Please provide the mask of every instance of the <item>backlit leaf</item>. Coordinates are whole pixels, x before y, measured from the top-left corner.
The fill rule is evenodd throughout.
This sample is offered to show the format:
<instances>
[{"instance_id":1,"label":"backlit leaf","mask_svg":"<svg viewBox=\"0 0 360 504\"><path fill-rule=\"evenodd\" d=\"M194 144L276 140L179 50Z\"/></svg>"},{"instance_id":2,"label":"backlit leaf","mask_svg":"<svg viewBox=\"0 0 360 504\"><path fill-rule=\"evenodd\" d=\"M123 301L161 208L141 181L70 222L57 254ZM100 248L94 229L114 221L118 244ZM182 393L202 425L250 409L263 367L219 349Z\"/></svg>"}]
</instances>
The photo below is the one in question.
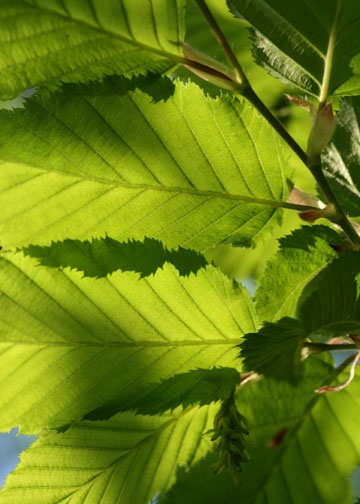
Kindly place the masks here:
<instances>
[{"instance_id":1,"label":"backlit leaf","mask_svg":"<svg viewBox=\"0 0 360 504\"><path fill-rule=\"evenodd\" d=\"M210 465L214 460L214 454L209 455L189 471L178 469L178 482L160 500L160 504L181 504L191 501L194 494L198 504L217 504L221 502L240 502L244 504L277 504L281 502L295 504L306 501L312 504L351 504L353 500L349 476L360 460L360 445L358 431L360 381L359 377L347 388L340 393L316 395L313 390L320 385L331 380L332 367L325 362L316 359L307 361L305 379L296 387L273 380L262 380L241 387L237 393L237 404L240 412L248 418L251 434L248 448L252 463L243 466L239 485L235 485L228 473L222 473L214 477ZM346 369L334 381L342 381L347 375ZM283 433L281 441L276 444L273 439L279 438L279 433Z\"/></svg>"},{"instance_id":2,"label":"backlit leaf","mask_svg":"<svg viewBox=\"0 0 360 504\"><path fill-rule=\"evenodd\" d=\"M86 239L107 234L117 240L142 239L146 236L159 239L167 246L203 250L219 242L240 242L247 245L265 235L279 222L281 213L277 207L284 205L288 195L286 178L291 170L289 152L281 140L251 106L226 95L214 99L204 96L202 91L194 85L177 84L175 94L165 102L153 103L148 95L138 90L127 92L134 87L133 81L114 78L91 87L69 86L56 95L34 97L24 110L0 111L0 204L2 211L0 218L0 232L4 248L33 244L44 245L67 238Z\"/></svg>"},{"instance_id":3,"label":"backlit leaf","mask_svg":"<svg viewBox=\"0 0 360 504\"><path fill-rule=\"evenodd\" d=\"M235 347L244 333L257 330L253 304L245 289L233 283L211 266L199 271L197 276L181 277L173 266L167 265L154 276L139 280L136 273L115 273L110 277L97 279L83 278L80 272L37 267L32 260L19 253L5 255L0 261L0 329L2 336L0 347L0 379L2 390L0 401L0 427L4 432L19 424L23 432L37 433L44 425L58 427L81 418L106 402L121 395L124 410L147 393L154 396L160 381L196 368L233 367L236 363ZM160 408L164 405L160 396ZM153 391L148 387L153 383Z\"/></svg>"},{"instance_id":4,"label":"backlit leaf","mask_svg":"<svg viewBox=\"0 0 360 504\"><path fill-rule=\"evenodd\" d=\"M144 73L149 70L162 72L175 64L169 60L182 55L181 47L184 36L184 20L185 0L151 0L119 0L80 2L49 0L2 0L0 4L0 44L4 48L0 53L0 94L3 99L15 96L27 88L42 86L53 88L59 87L61 82L83 82L100 79L106 75L119 74L128 75Z\"/></svg>"},{"instance_id":5,"label":"backlit leaf","mask_svg":"<svg viewBox=\"0 0 360 504\"><path fill-rule=\"evenodd\" d=\"M257 309L261 320L271 322L287 316L293 317L296 313L298 300L305 286L330 262L339 255L329 246L342 243L339 236L334 230L324 226L305 226L300 229L296 230L290 235L280 239L280 250L271 257L267 264L266 268L259 281L259 287L256 293Z\"/></svg>"},{"instance_id":6,"label":"backlit leaf","mask_svg":"<svg viewBox=\"0 0 360 504\"><path fill-rule=\"evenodd\" d=\"M85 422L77 423L64 433L49 432L41 434L36 442L22 454L19 466L7 479L5 487L0 493L0 503L14 504L17 502L43 504L57 504L61 502L70 504L93 504L103 502L109 504L118 502L131 503L146 503L158 493L166 491L174 483L177 467L182 466L186 467L196 462L207 453L211 446L210 438L202 434L210 427L216 407L195 408L188 412L158 417L146 417L129 413L118 415L114 418L105 422Z\"/></svg>"}]
</instances>

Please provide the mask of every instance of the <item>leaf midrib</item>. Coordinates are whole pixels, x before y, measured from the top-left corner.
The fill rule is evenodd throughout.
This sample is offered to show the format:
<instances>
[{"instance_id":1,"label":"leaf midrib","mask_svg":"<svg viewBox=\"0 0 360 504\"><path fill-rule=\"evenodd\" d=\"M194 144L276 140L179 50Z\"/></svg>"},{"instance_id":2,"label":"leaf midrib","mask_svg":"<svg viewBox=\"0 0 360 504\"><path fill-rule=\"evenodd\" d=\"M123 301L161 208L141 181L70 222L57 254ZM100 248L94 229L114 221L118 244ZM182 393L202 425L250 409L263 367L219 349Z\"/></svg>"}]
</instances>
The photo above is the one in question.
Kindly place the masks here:
<instances>
[{"instance_id":1,"label":"leaf midrib","mask_svg":"<svg viewBox=\"0 0 360 504\"><path fill-rule=\"evenodd\" d=\"M7 339L9 340L3 340L0 344L0 349L2 345L7 346L11 344L18 346L36 346L41 348L54 347L64 347L101 348L137 348L141 347L145 348L152 347L171 347L194 346L230 345L238 345L241 340L240 336L239 338L220 339L222 338L207 340L196 340L166 341L148 341L142 340L130 342L122 342L118 341L106 342L82 342L78 341L74 342L60 341L45 341L41 342L37 341L22 341Z\"/></svg>"},{"instance_id":2,"label":"leaf midrib","mask_svg":"<svg viewBox=\"0 0 360 504\"><path fill-rule=\"evenodd\" d=\"M273 207L290 209L298 211L311 210L313 207L295 204L279 200L271 200L264 198L258 198L240 194L226 193L222 193L218 191L213 191L175 186L159 186L148 184L134 183L122 181L118 182L87 175L80 176L77 174L52 168L48 169L32 165L26 165L46 173L56 173L62 176L67 176L76 178L86 182L95 182L100 184L129 189L133 189L149 191L167 192L179 194L187 194L202 197L225 199ZM23 166L23 163L11 162L13 166L17 164ZM4 160L5 164L8 162Z\"/></svg>"}]
</instances>

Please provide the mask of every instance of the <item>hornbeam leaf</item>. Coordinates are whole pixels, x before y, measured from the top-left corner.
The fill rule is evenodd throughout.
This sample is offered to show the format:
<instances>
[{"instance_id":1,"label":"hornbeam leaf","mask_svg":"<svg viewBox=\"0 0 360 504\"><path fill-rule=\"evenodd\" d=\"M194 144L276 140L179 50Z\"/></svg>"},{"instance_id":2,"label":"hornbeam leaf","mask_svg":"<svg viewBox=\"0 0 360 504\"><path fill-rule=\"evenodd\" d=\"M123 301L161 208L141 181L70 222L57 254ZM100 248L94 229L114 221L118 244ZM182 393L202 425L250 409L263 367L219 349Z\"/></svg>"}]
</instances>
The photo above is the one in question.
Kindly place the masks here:
<instances>
[{"instance_id":1,"label":"hornbeam leaf","mask_svg":"<svg viewBox=\"0 0 360 504\"><path fill-rule=\"evenodd\" d=\"M298 310L298 316L302 323L306 333L310 334L318 331L332 335L345 335L350 332L360 332L360 300L359 296L360 288L360 257L359 252L348 251L341 254L339 258L335 260L322 272L310 282L299 301Z\"/></svg>"},{"instance_id":2,"label":"hornbeam leaf","mask_svg":"<svg viewBox=\"0 0 360 504\"><path fill-rule=\"evenodd\" d=\"M329 263L338 256L331 246L341 244L341 239L335 231L325 226L305 226L280 239L280 250L272 256L268 262L265 270L259 280L259 286L256 293L256 305L260 319L264 321L273 322L287 316L294 317L297 309L297 304L305 286Z\"/></svg>"},{"instance_id":3,"label":"hornbeam leaf","mask_svg":"<svg viewBox=\"0 0 360 504\"><path fill-rule=\"evenodd\" d=\"M125 403L123 397L120 395L108 401L95 410L86 415L84 419L97 420L106 419L121 411L134 410L138 413L146 415L160 414L168 410L172 410L181 405L184 408L194 404L205 405L228 398L233 392L240 379L240 373L233 368L213 368L211 369L200 369L192 370L186 373L178 374L159 383L150 385L144 388L143 394L141 398L135 400L131 403Z\"/></svg>"},{"instance_id":4,"label":"hornbeam leaf","mask_svg":"<svg viewBox=\"0 0 360 504\"><path fill-rule=\"evenodd\" d=\"M298 382L303 373L303 366L301 360L301 351L305 337L301 325L298 320L286 317L275 323L267 323L262 327L258 333L252 333L245 335L244 340L240 345L241 353L246 370L253 371L271 378L279 379L294 383Z\"/></svg>"},{"instance_id":5,"label":"hornbeam leaf","mask_svg":"<svg viewBox=\"0 0 360 504\"><path fill-rule=\"evenodd\" d=\"M329 383L329 373L333 372L332 367L320 360L307 361L305 378L295 387L273 380L263 380L240 387L237 393L237 404L240 412L248 418L251 434L251 441L248 447L251 463L243 466L239 485L234 484L229 474L221 473L214 478L211 467L214 455L210 454L189 470L178 468L176 483L164 496L160 495L160 504L181 504L192 501L194 494L198 504L216 504L224 502L240 502L244 504L271 504L308 502L312 504L351 504L353 500L349 476L358 462L360 455L360 444L358 431L360 381L359 374L351 386L337 394L315 395L313 391L325 381ZM346 371L337 377L335 381L343 381ZM279 439L279 433L283 433L282 441L275 444L274 440Z\"/></svg>"},{"instance_id":6,"label":"hornbeam leaf","mask_svg":"<svg viewBox=\"0 0 360 504\"><path fill-rule=\"evenodd\" d=\"M324 268L307 284L298 298L297 319L289 318L284 318L274 323L265 323L258 333L245 335L244 341L240 345L244 365L248 371L252 370L269 377L295 382L300 378L303 368L301 356L301 349L306 338L316 338L317 334L331 336L345 336L352 333L357 334L360 330L360 257L359 252L347 251Z\"/></svg>"},{"instance_id":7,"label":"hornbeam leaf","mask_svg":"<svg viewBox=\"0 0 360 504\"><path fill-rule=\"evenodd\" d=\"M360 176L359 172L360 156L360 132L359 128L360 114L360 99L357 97L342 100L340 112L336 116L336 129L331 143L326 150L323 156L323 162L324 170L330 184L336 193L337 197L348 214L354 216L360 215Z\"/></svg>"},{"instance_id":8,"label":"hornbeam leaf","mask_svg":"<svg viewBox=\"0 0 360 504\"><path fill-rule=\"evenodd\" d=\"M30 258L8 253L0 259L0 331L2 335L0 346L0 381L2 385L0 401L0 428L5 431L20 424L21 431L35 433L44 426L57 427L81 418L118 394L122 396L125 405L143 396L146 385L154 384L154 391L160 381L196 368L233 367L236 361L235 347L244 333L256 330L256 320L253 304L246 290L228 279L217 270L210 266L189 277L181 277L173 266L167 264L154 276L139 281L137 274L115 272L110 278L83 278L81 273L71 270L40 268Z\"/></svg>"},{"instance_id":9,"label":"hornbeam leaf","mask_svg":"<svg viewBox=\"0 0 360 504\"><path fill-rule=\"evenodd\" d=\"M0 232L4 248L35 243L40 245L67 238L86 239L107 234L117 240L142 239L146 236L160 239L167 246L203 250L220 241L250 243L265 235L279 222L281 210L276 207L286 206L288 191L286 179L295 162L284 143L252 106L227 95L215 99L208 97L195 85L178 83L174 95L165 102L154 104L147 94L139 90L132 91L134 82L119 78L113 78L90 87L70 85L55 95L34 97L27 102L26 110L0 111L0 208Z\"/></svg>"},{"instance_id":10,"label":"hornbeam leaf","mask_svg":"<svg viewBox=\"0 0 360 504\"><path fill-rule=\"evenodd\" d=\"M141 278L154 274L166 263L173 264L181 276L185 276L196 272L207 265L207 261L202 255L195 251L181 248L177 250L167 250L159 240L149 238L145 238L143 242L135 240L131 240L127 242L119 242L107 236L104 238L92 239L92 241L84 241L67 239L61 242L54 242L49 246L30 245L21 249L25 255L38 259L41 265L52 267L69 267L83 272L85 277L104 277L118 270L139 272Z\"/></svg>"},{"instance_id":11,"label":"hornbeam leaf","mask_svg":"<svg viewBox=\"0 0 360 504\"><path fill-rule=\"evenodd\" d=\"M175 481L176 471L179 466L188 467L198 461L208 452L211 445L210 438L202 434L211 428L215 407L194 408L185 413L152 417L146 417L127 413L119 415L106 422L83 422L74 424L67 432L61 434L52 432L40 434L38 440L21 455L21 462L17 468L7 479L5 486L0 493L0 503L13 503L18 502L42 504L72 503L93 504L103 502L107 504L124 503L124 504L147 503L158 493L168 490Z\"/></svg>"},{"instance_id":12,"label":"hornbeam leaf","mask_svg":"<svg viewBox=\"0 0 360 504\"><path fill-rule=\"evenodd\" d=\"M360 43L357 34L360 28L360 2L336 0L325 1L323 0L287 2L280 0L227 0L228 6L235 15L247 19L255 29L253 33L253 50L256 61L266 68L273 75L300 89L317 97L323 85L323 78L329 79L329 94L347 95L360 93L360 76L354 77L350 64L353 58L360 53ZM331 44L335 45L333 54Z\"/></svg>"},{"instance_id":13,"label":"hornbeam leaf","mask_svg":"<svg viewBox=\"0 0 360 504\"><path fill-rule=\"evenodd\" d=\"M52 0L1 0L0 5L0 44L3 49L0 54L0 96L4 99L15 96L27 88L42 86L53 88L59 87L61 82L82 82L99 79L106 75L119 74L128 75L144 73L149 70L162 72L175 64L169 60L182 56L181 48L184 37L184 20L185 0L166 1L130 0L93 0L89 2L76 2Z\"/></svg>"}]
</instances>

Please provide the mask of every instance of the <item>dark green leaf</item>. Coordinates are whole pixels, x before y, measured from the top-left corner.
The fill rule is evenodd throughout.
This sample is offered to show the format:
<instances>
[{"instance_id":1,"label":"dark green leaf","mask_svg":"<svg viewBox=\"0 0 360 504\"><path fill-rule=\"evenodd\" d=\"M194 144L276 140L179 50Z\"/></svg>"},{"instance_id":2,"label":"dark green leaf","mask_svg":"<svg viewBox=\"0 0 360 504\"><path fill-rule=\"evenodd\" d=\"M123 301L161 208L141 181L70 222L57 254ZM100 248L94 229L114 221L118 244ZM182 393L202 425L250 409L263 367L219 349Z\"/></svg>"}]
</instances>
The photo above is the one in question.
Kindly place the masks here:
<instances>
[{"instance_id":1,"label":"dark green leaf","mask_svg":"<svg viewBox=\"0 0 360 504\"><path fill-rule=\"evenodd\" d=\"M349 332L360 332L360 301L359 297L360 285L359 279L360 267L360 252L348 251L341 254L339 258L335 260L308 285L299 301L298 316L302 323L305 333L309 335L318 331L336 336L345 335Z\"/></svg>"},{"instance_id":2,"label":"dark green leaf","mask_svg":"<svg viewBox=\"0 0 360 504\"><path fill-rule=\"evenodd\" d=\"M245 368L249 371L253 371L271 378L279 379L294 383L298 382L301 377L303 372L303 368L301 360L301 351L304 339L304 335L301 325L297 320L289 318L283 318L275 323L265 323L258 333L252 333L245 335L244 340L240 347Z\"/></svg>"},{"instance_id":3,"label":"dark green leaf","mask_svg":"<svg viewBox=\"0 0 360 504\"><path fill-rule=\"evenodd\" d=\"M329 182L347 213L352 216L356 216L360 215L360 133L359 125L360 121L360 98L356 97L352 98L344 99L341 104L341 110L336 116L336 127L332 142L326 150L323 156L324 168Z\"/></svg>"},{"instance_id":4,"label":"dark green leaf","mask_svg":"<svg viewBox=\"0 0 360 504\"><path fill-rule=\"evenodd\" d=\"M239 372L232 368L213 368L211 369L198 369L190 371L186 373L178 374L159 383L154 383L144 388L141 397L124 399L123 395L119 395L108 401L95 410L86 415L85 419L95 420L106 419L121 411L132 410L136 410L137 413L154 415L162 413L168 410L172 410L179 406L185 408L193 404L205 405L217 401L222 400L230 396L238 383L240 379Z\"/></svg>"},{"instance_id":5,"label":"dark green leaf","mask_svg":"<svg viewBox=\"0 0 360 504\"><path fill-rule=\"evenodd\" d=\"M167 250L159 240L146 237L143 242L135 240L131 240L127 242L119 242L107 236L104 238L94 238L90 241L84 241L67 239L61 242L54 242L49 246L30 245L21 249L25 255L38 259L41 265L53 267L69 267L83 272L85 277L95 277L100 278L112 273L117 270L138 272L142 278L156 273L157 269L162 267L166 262L175 266L181 276L186 276L191 273L195 273L201 268L205 267L207 263L204 257L198 252L180 247L178 250Z\"/></svg>"},{"instance_id":6,"label":"dark green leaf","mask_svg":"<svg viewBox=\"0 0 360 504\"><path fill-rule=\"evenodd\" d=\"M360 78L354 77L350 65L351 59L360 52L360 44L358 34L360 27L360 4L356 1L320 0L288 2L281 0L227 0L228 5L235 16L247 19L255 29L253 33L253 49L256 61L263 66L275 76L300 89L315 96L319 96L323 84L325 64L327 67L326 79L331 75L329 86L330 94L360 94ZM334 57L328 50L330 37L335 44ZM348 89L348 79L351 79L351 88Z\"/></svg>"},{"instance_id":7,"label":"dark green leaf","mask_svg":"<svg viewBox=\"0 0 360 504\"><path fill-rule=\"evenodd\" d=\"M262 321L275 321L285 316L294 317L296 313L297 302L304 288L311 279L338 255L330 246L342 243L338 234L327 226L305 226L280 240L280 250L270 258L264 272L259 280L259 287L256 293L257 310Z\"/></svg>"}]
</instances>

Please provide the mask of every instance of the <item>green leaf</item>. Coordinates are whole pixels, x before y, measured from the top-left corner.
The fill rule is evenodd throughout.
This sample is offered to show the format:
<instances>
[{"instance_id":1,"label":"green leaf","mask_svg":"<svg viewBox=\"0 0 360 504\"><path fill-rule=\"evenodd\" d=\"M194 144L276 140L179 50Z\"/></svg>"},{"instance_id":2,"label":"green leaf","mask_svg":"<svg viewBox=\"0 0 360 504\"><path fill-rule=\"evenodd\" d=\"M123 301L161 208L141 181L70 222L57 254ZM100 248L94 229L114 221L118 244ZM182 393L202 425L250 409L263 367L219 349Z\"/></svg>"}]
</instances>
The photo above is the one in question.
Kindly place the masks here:
<instances>
[{"instance_id":1,"label":"green leaf","mask_svg":"<svg viewBox=\"0 0 360 504\"><path fill-rule=\"evenodd\" d=\"M255 29L253 33L253 50L256 61L264 67L273 75L309 94L319 97L322 86L328 85L330 94L346 95L360 92L360 78L354 77L350 66L352 58L360 53L360 43L357 34L360 28L360 6L358 2L335 0L315 0L311 2L300 0L291 3L280 0L255 0L251 2L244 0L227 0L228 5L235 16L247 19ZM351 90L347 88L349 79L351 79ZM334 50L332 54L331 44L334 44Z\"/></svg>"},{"instance_id":2,"label":"green leaf","mask_svg":"<svg viewBox=\"0 0 360 504\"><path fill-rule=\"evenodd\" d=\"M283 318L275 323L266 323L257 334L247 334L240 346L245 368L249 371L253 371L271 378L276 378L295 383L301 376L303 366L301 356L301 348L306 338L320 336L345 336L350 333L358 334L360 327L360 257L359 252L347 251L338 258L334 260L306 285L298 300L297 314L298 320L287 318Z\"/></svg>"},{"instance_id":3,"label":"green leaf","mask_svg":"<svg viewBox=\"0 0 360 504\"><path fill-rule=\"evenodd\" d=\"M159 504L184 504L184 502L192 502L195 495L197 504L220 504L235 502L238 498L239 490L239 486L235 484L233 478L227 470L214 475L214 467L217 461L217 453L210 452L207 456L188 470L182 467L177 468L176 482L172 488L165 494L161 494L159 500ZM242 479L241 474L240 477L240 486Z\"/></svg>"},{"instance_id":4,"label":"green leaf","mask_svg":"<svg viewBox=\"0 0 360 504\"><path fill-rule=\"evenodd\" d=\"M182 56L182 44L184 37L184 20L185 0L168 1L164 0L151 1L141 0L134 2L127 0L115 0L83 2L60 2L56 0L2 0L0 7L0 43L4 49L0 55L0 95L3 99L15 96L27 88L45 86L53 89L59 87L61 82L83 82L100 79L106 75L119 74L128 75L144 73L148 70L161 72L170 68L174 63L170 61Z\"/></svg>"},{"instance_id":5,"label":"green leaf","mask_svg":"<svg viewBox=\"0 0 360 504\"><path fill-rule=\"evenodd\" d=\"M289 318L283 318L275 323L265 323L258 333L252 333L245 335L244 341L240 344L241 354L246 371L254 371L267 377L283 380L293 383L297 383L303 375L303 364L301 361L301 351L305 337L301 325L297 320Z\"/></svg>"},{"instance_id":6,"label":"green leaf","mask_svg":"<svg viewBox=\"0 0 360 504\"><path fill-rule=\"evenodd\" d=\"M294 317L296 313L297 303L304 288L327 264L337 257L337 253L332 249L330 245L342 244L339 235L330 228L323 226L305 226L279 240L280 246L279 251L271 257L267 264L266 268L259 280L259 286L256 293L256 305L260 320L273 322L283 317Z\"/></svg>"},{"instance_id":7,"label":"green leaf","mask_svg":"<svg viewBox=\"0 0 360 504\"><path fill-rule=\"evenodd\" d=\"M349 332L358 332L360 327L360 301L359 297L360 287L359 275L360 271L360 259L359 252L347 251L335 260L308 285L299 301L298 314L306 333L310 334L318 331L332 335L345 335Z\"/></svg>"},{"instance_id":8,"label":"green leaf","mask_svg":"<svg viewBox=\"0 0 360 504\"><path fill-rule=\"evenodd\" d=\"M174 484L177 467L181 466L186 467L196 462L208 452L212 445L208 436L203 436L203 432L211 427L215 407L194 408L189 412L157 417L146 417L129 413L119 415L106 422L83 422L75 424L65 433L43 433L35 443L22 454L19 466L7 479L5 487L0 493L0 503L14 504L18 502L42 504L74 503L91 504L102 502L109 504L120 502L145 504L159 492L164 492Z\"/></svg>"},{"instance_id":9,"label":"green leaf","mask_svg":"<svg viewBox=\"0 0 360 504\"><path fill-rule=\"evenodd\" d=\"M192 370L186 373L177 374L159 383L151 384L144 388L142 397L134 399L132 403L124 404L123 399L120 395L105 403L95 410L86 415L84 419L97 420L106 419L118 412L130 409L134 410L138 413L146 415L160 414L168 410L172 410L181 405L184 409L197 403L202 406L225 399L231 395L240 380L240 373L233 368L213 368L211 369L200 369Z\"/></svg>"},{"instance_id":10,"label":"green leaf","mask_svg":"<svg viewBox=\"0 0 360 504\"><path fill-rule=\"evenodd\" d=\"M358 462L360 454L360 445L358 437L357 419L360 413L357 397L360 391L360 379L356 378L355 382L341 393L314 395L313 390L323 383L331 381L331 367L316 359L307 362L307 372L303 381L295 388L285 383L263 380L241 388L237 396L239 408L248 419L252 435L250 454L253 464L244 466L238 500L247 504L258 502L272 504L283 502L294 504L300 500L314 504L350 504L352 492L349 477L352 469ZM286 429L282 442L278 444L277 437ZM337 376L336 381L342 381L346 372Z\"/></svg>"},{"instance_id":11,"label":"green leaf","mask_svg":"<svg viewBox=\"0 0 360 504\"><path fill-rule=\"evenodd\" d=\"M244 333L256 330L256 320L253 304L246 290L240 286L232 283L211 265L188 278L180 277L174 267L166 264L155 276L139 281L137 274L115 272L111 277L98 279L84 278L80 272L37 267L32 260L18 254L4 254L0 261L0 331L2 335L0 346L0 379L2 386L0 405L0 427L4 432L19 424L23 432L37 433L44 425L57 427L79 419L111 399L122 394L124 407L143 397L145 389L150 393L148 385L152 383L156 389L160 381L179 373L185 373L196 368L233 367L236 359L235 347Z\"/></svg>"},{"instance_id":12,"label":"green leaf","mask_svg":"<svg viewBox=\"0 0 360 504\"><path fill-rule=\"evenodd\" d=\"M332 142L328 147L323 155L323 164L325 173L330 184L335 192L338 199L348 214L354 216L360 215L360 176L359 172L360 154L359 150L360 140L360 132L359 128L360 114L360 98L351 98L342 100L340 112L336 116L336 127Z\"/></svg>"},{"instance_id":13,"label":"green leaf","mask_svg":"<svg viewBox=\"0 0 360 504\"><path fill-rule=\"evenodd\" d=\"M173 264L181 276L186 276L208 265L204 257L196 251L180 248L176 250L167 250L159 240L149 238L145 238L143 242L132 240L125 242L119 242L107 236L104 238L94 238L90 241L72 240L68 239L61 242L54 242L49 246L30 245L22 249L24 255L39 259L40 265L52 267L69 267L83 272L85 277L104 277L118 270L125 271L132 271L140 273L140 279L153 274L166 263Z\"/></svg>"},{"instance_id":14,"label":"green leaf","mask_svg":"<svg viewBox=\"0 0 360 504\"><path fill-rule=\"evenodd\" d=\"M147 94L137 90L132 93L133 82L114 78L90 87L64 87L63 92L55 95L36 97L29 101L25 110L0 111L0 158L3 162L0 169L0 232L4 248L35 243L40 245L67 238L86 239L107 234L116 240L141 239L145 236L158 238L170 247L182 246L202 251L220 241L249 243L265 236L280 219L279 206L286 206L288 191L286 180L289 169L289 152L283 142L252 106L227 95L214 99L204 96L202 91L194 85L177 84L175 94L164 103L153 104Z\"/></svg>"},{"instance_id":15,"label":"green leaf","mask_svg":"<svg viewBox=\"0 0 360 504\"><path fill-rule=\"evenodd\" d=\"M281 503L296 504L307 501L312 504L352 504L352 491L349 479L352 470L358 463L360 455L360 445L358 430L360 379L359 375L351 385L340 393L315 395L313 391L321 384L331 380L332 367L319 359L307 360L305 377L297 387L270 379L263 380L240 387L237 393L238 408L248 419L251 431L249 450L251 463L243 466L239 485L234 484L229 474L221 473L214 478L210 467L215 455L210 454L189 470L178 469L177 483L160 500L160 504L181 504L192 501L194 494L198 504L216 504L224 502L240 502L244 504L277 504ZM345 371L337 377L336 382L344 379Z\"/></svg>"}]
</instances>

